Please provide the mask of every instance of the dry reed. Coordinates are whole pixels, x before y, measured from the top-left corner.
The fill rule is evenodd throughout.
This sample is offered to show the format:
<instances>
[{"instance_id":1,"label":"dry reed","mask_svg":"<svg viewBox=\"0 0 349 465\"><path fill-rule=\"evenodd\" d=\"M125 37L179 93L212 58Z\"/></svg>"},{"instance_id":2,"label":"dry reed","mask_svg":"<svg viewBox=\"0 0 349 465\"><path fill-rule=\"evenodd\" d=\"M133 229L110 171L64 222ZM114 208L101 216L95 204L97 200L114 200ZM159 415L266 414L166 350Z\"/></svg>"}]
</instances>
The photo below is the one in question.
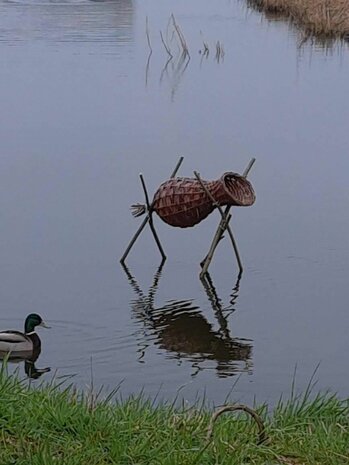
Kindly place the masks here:
<instances>
[{"instance_id":1,"label":"dry reed","mask_svg":"<svg viewBox=\"0 0 349 465\"><path fill-rule=\"evenodd\" d=\"M349 39L349 0L247 0L248 4L266 13L283 15L302 28L303 28L306 34L318 37L323 37Z\"/></svg>"}]
</instances>

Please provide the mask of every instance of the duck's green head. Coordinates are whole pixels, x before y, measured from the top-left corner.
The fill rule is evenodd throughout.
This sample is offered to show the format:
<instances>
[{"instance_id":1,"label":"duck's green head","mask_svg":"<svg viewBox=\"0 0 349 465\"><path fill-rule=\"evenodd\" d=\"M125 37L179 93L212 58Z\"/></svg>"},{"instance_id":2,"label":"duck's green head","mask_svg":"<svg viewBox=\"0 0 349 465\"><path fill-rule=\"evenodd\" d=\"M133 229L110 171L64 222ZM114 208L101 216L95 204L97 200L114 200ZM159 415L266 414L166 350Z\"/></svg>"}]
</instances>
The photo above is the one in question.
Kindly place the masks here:
<instances>
[{"instance_id":1,"label":"duck's green head","mask_svg":"<svg viewBox=\"0 0 349 465\"><path fill-rule=\"evenodd\" d=\"M25 333L28 333L33 332L36 326L40 326L48 328L50 327L46 325L40 316L40 315L33 313L28 315L25 321Z\"/></svg>"}]
</instances>

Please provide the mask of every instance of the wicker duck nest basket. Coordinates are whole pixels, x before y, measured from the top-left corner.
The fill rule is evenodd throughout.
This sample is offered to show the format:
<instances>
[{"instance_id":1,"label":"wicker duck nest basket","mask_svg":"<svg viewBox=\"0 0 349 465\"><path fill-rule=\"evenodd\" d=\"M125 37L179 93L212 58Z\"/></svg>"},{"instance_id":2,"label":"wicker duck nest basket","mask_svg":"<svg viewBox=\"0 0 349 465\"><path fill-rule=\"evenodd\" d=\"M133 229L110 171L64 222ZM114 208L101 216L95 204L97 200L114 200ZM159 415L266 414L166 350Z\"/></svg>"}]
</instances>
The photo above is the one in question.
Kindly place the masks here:
<instances>
[{"instance_id":1,"label":"wicker duck nest basket","mask_svg":"<svg viewBox=\"0 0 349 465\"><path fill-rule=\"evenodd\" d=\"M152 210L156 212L163 221L172 226L184 228L193 226L199 223L209 215L218 205L223 206L227 205L232 206L251 206L255 201L255 194L251 183L244 177L236 173L231 172L227 172L222 175L220 179L212 181L202 181L205 186L216 201L216 203L209 197L197 179L193 178L171 178L160 185L154 196L152 204ZM143 212L135 212L135 216L139 216ZM138 206L134 206L135 210Z\"/></svg>"}]
</instances>

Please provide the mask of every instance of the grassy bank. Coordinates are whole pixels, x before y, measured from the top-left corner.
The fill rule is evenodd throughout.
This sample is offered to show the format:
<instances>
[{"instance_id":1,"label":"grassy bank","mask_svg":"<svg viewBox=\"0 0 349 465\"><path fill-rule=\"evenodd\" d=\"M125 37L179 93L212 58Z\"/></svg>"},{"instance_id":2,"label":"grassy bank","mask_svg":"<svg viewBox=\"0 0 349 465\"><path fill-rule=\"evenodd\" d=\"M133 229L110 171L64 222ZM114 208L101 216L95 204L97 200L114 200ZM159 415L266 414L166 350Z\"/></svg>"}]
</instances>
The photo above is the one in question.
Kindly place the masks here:
<instances>
[{"instance_id":1,"label":"grassy bank","mask_svg":"<svg viewBox=\"0 0 349 465\"><path fill-rule=\"evenodd\" d=\"M226 414L220 416L214 427L213 441L206 445L206 434L212 412L201 408L192 408L188 410L179 410L169 405L155 405L139 397L121 401L109 399L97 402L69 387L65 389L47 385L37 389L29 389L27 382L21 382L15 377L2 372L0 376L0 465L43 465L60 464L64 465L149 464L185 465L190 464L227 464L231 465L256 464L284 464L289 465L310 464L333 465L349 463L349 403L332 396L319 396L312 400L306 395L280 404L271 415L264 406L257 410L265 422L268 440L259 446L256 440L256 425L247 415Z\"/></svg>"},{"instance_id":2,"label":"grassy bank","mask_svg":"<svg viewBox=\"0 0 349 465\"><path fill-rule=\"evenodd\" d=\"M302 28L306 34L318 37L329 38L336 38L349 39L349 4L348 0L247 0L250 5L266 13L283 15Z\"/></svg>"}]
</instances>

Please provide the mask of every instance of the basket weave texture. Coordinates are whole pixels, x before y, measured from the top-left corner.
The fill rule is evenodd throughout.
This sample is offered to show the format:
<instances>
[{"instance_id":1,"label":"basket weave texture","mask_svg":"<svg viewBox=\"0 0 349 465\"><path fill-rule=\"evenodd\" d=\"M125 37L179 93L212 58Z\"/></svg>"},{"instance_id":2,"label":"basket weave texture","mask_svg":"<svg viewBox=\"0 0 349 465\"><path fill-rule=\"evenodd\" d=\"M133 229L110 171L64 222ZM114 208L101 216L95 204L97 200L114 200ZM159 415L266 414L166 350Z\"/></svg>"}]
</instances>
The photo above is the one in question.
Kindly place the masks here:
<instances>
[{"instance_id":1,"label":"basket weave texture","mask_svg":"<svg viewBox=\"0 0 349 465\"><path fill-rule=\"evenodd\" d=\"M153 203L153 208L163 221L172 226L184 228L193 226L197 224L207 217L218 205L222 206L226 205L233 206L249 206L253 204L255 200L255 194L251 183L244 177L236 173L228 172L222 175L220 179L213 181L202 181L205 186L216 201L216 205L207 194L197 179L193 178L173 178L168 180L161 184L154 196Z\"/></svg>"}]
</instances>

